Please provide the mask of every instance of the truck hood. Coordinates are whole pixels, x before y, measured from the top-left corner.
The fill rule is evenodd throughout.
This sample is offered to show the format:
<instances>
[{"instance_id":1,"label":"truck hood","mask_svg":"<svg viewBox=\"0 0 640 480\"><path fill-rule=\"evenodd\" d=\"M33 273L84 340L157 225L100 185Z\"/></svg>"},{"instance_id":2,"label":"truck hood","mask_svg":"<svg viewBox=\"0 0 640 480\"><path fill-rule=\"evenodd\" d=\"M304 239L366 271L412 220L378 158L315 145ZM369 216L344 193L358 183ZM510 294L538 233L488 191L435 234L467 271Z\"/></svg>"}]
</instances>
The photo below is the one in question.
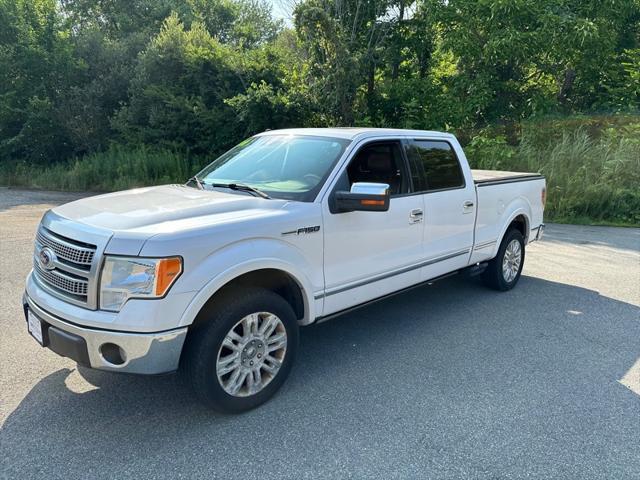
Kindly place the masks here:
<instances>
[{"instance_id":1,"label":"truck hood","mask_svg":"<svg viewBox=\"0 0 640 480\"><path fill-rule=\"evenodd\" d=\"M85 198L54 208L53 212L65 218L101 229L110 230L115 233L123 231L149 235L169 230L172 223L207 216L212 216L221 220L264 214L268 211L279 210L287 201L274 199L265 199L248 195L209 190L205 191L179 185L166 185L164 186L143 188Z\"/></svg>"}]
</instances>

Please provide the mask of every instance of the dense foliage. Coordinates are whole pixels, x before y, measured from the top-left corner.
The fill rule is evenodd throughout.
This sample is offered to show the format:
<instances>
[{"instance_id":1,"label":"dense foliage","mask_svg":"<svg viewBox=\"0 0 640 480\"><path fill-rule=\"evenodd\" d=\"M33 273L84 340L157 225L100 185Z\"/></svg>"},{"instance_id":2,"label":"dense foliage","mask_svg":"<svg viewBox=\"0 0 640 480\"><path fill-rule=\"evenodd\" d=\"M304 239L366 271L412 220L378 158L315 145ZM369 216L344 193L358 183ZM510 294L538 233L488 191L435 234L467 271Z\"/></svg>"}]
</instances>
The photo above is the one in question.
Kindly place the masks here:
<instances>
[{"instance_id":1,"label":"dense foliage","mask_svg":"<svg viewBox=\"0 0 640 480\"><path fill-rule=\"evenodd\" d=\"M577 129L545 142L526 135L525 119L592 112L636 112L640 104L640 0L294 0L292 25L274 19L266 0L0 0L0 182L29 183L29 178L46 167L51 179L40 184L68 188L113 189L139 182L183 179L211 158L248 135L267 129L295 126L360 125L453 130L477 153L491 151L504 157L485 160L504 167L549 170L552 157L569 178L588 165L598 180L614 178L594 172L617 171L610 158L621 151L632 158L619 161L638 175L637 127L618 137ZM589 199L588 206L558 205L558 219L579 217L633 223L638 201L633 187L621 186L614 192L596 186L576 186ZM85 171L83 182L53 180L56 174ZM624 137L632 146L615 144ZM128 168L150 173L141 177ZM558 177L549 181L564 184Z\"/></svg>"}]
</instances>

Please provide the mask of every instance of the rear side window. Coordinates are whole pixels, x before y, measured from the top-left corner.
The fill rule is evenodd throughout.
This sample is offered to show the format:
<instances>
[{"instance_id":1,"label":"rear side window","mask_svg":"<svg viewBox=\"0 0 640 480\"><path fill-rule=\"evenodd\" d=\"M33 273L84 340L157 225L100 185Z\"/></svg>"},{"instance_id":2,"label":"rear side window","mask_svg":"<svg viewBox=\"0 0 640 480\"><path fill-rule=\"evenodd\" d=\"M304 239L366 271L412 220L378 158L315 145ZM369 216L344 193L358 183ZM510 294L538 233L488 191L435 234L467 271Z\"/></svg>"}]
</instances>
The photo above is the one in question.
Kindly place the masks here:
<instances>
[{"instance_id":1,"label":"rear side window","mask_svg":"<svg viewBox=\"0 0 640 480\"><path fill-rule=\"evenodd\" d=\"M408 147L408 155L412 171L413 183L416 192L464 187L464 179L459 162L450 144L443 141L414 140Z\"/></svg>"}]
</instances>

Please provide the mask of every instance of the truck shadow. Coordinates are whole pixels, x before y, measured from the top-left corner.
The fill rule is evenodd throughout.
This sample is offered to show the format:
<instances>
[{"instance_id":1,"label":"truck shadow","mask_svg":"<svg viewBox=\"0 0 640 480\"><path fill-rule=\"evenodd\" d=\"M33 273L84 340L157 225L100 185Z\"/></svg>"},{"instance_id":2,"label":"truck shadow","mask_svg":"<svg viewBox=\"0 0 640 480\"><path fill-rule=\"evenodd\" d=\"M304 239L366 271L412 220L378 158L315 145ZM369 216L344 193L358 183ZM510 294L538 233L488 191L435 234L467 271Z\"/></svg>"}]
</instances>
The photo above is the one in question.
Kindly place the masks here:
<instances>
[{"instance_id":1,"label":"truck shadow","mask_svg":"<svg viewBox=\"0 0 640 480\"><path fill-rule=\"evenodd\" d=\"M397 461L410 461L417 452L445 456L461 449L478 458L500 454L500 439L506 428L511 442L549 441L549 449L561 444L568 448L561 428L570 425L572 438L582 429L611 428L608 422L629 424L629 429L617 430L619 435L635 435L627 445L637 447L637 415L640 397L618 383L640 356L640 308L585 289L524 276L517 290L501 294L484 289L474 280L453 278L388 299L332 321L303 329L297 365L280 393L263 407L240 416L216 415L198 404L176 375L157 377L125 376L83 369L78 371L90 385L90 390L78 394L66 385L74 370L60 369L39 381L10 415L0 431L0 454L8 472L24 478L44 472L50 478L84 476L98 465L109 466L102 474L124 472L135 466L137 476L143 477L169 458L188 479L190 471L213 468L222 461L229 472L267 456L275 462L289 462L304 468L310 443L324 455L341 455L345 447L383 449L401 440L411 447ZM244 457L231 454L239 444L244 447ZM593 450L603 446L597 439L591 441ZM580 409L587 398L588 410ZM30 462L39 457L43 464Z\"/></svg>"}]
</instances>

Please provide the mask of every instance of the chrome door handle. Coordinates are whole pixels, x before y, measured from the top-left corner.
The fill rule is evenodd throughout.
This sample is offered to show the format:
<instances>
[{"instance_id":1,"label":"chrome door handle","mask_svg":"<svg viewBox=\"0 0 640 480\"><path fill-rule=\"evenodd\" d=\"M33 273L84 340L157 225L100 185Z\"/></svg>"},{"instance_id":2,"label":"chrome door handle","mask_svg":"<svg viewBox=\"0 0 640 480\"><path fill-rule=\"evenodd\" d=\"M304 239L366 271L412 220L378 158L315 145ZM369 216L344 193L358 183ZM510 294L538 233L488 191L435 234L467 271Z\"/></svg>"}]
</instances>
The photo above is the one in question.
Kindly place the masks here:
<instances>
[{"instance_id":1,"label":"chrome door handle","mask_svg":"<svg viewBox=\"0 0 640 480\"><path fill-rule=\"evenodd\" d=\"M423 211L420 209L413 209L415 210L411 210L410 214L409 214L411 222L409 223L417 223L422 221L423 215Z\"/></svg>"}]
</instances>

